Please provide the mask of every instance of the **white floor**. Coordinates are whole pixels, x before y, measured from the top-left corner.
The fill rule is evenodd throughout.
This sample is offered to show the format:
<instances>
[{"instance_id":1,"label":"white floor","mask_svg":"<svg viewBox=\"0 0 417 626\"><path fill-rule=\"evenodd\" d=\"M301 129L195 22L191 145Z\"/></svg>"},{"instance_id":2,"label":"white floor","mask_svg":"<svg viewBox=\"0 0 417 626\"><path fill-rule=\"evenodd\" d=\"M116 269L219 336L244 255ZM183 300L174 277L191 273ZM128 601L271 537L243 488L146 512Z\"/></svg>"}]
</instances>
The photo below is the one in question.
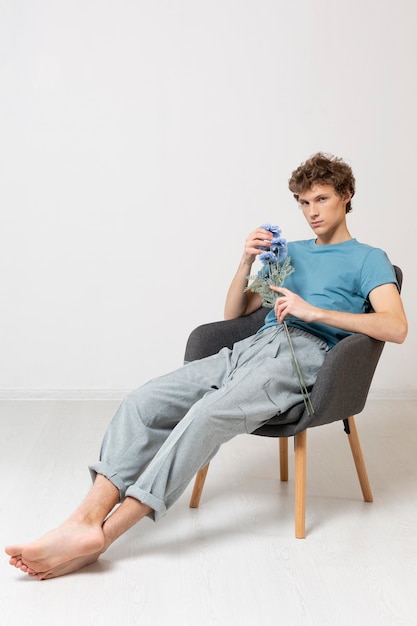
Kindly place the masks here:
<instances>
[{"instance_id":1,"label":"white floor","mask_svg":"<svg viewBox=\"0 0 417 626\"><path fill-rule=\"evenodd\" d=\"M371 400L356 421L374 495L374 504L363 503L348 443L340 422L308 432L307 539L294 539L292 471L289 483L279 483L277 440L242 435L223 447L212 463L199 510L188 509L191 486L160 524L145 520L111 547L99 562L74 575L38 583L8 565L6 555L0 565L0 624L9 626L132 625L233 626L237 625L328 626L412 626L417 624L417 402L409 400ZM110 401L1 401L0 406L0 459L2 480L1 537L3 544L32 540L62 520L88 490L90 483L86 465L97 457L102 434L117 404Z\"/></svg>"}]
</instances>

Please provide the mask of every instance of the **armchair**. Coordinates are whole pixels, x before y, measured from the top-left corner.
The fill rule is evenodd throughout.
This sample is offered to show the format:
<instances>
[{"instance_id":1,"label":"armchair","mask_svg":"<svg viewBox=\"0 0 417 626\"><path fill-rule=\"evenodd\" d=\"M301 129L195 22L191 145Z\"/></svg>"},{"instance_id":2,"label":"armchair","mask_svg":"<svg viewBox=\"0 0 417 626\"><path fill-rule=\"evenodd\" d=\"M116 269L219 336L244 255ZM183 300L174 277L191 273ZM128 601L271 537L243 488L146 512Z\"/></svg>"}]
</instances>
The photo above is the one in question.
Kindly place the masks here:
<instances>
[{"instance_id":1,"label":"armchair","mask_svg":"<svg viewBox=\"0 0 417 626\"><path fill-rule=\"evenodd\" d=\"M306 469L307 429L343 419L345 433L348 437L364 500L372 503L373 498L354 418L364 408L374 373L384 346L383 342L362 334L352 334L341 341L327 353L311 393L315 413L308 415L303 403L296 405L284 413L274 418L251 434L255 435L279 438L280 464L280 480L288 481L288 438L294 436L295 460L295 537L305 538ZM235 342L255 333L262 325L265 315L265 309L259 309L250 315L240 318L201 325L192 331L188 339L185 352L185 361L190 361L214 354L224 346L232 347ZM198 508L209 465L208 464L197 473L190 502L190 508ZM402 282L402 272L399 267L394 266L400 289Z\"/></svg>"}]
</instances>

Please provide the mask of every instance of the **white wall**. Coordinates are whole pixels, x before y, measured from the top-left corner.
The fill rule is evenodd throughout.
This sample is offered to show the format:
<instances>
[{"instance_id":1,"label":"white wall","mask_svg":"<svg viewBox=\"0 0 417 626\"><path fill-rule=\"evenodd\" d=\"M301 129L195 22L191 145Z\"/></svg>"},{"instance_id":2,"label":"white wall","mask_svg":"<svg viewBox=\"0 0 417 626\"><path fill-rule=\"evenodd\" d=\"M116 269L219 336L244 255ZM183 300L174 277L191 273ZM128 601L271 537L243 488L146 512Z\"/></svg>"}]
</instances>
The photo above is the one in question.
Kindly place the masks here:
<instances>
[{"instance_id":1,"label":"white wall","mask_svg":"<svg viewBox=\"0 0 417 626\"><path fill-rule=\"evenodd\" d=\"M238 262L247 233L263 221L278 222L288 239L311 236L287 188L287 178L297 165L319 149L343 156L355 169L358 189L349 223L354 237L385 249L405 273L403 296L410 322L409 338L403 346L387 345L373 384L374 388L406 393L416 391L415 366L416 265L414 256L417 206L415 194L416 133L417 6L414 0L383 1L375 0L292 0L152 0L0 0L0 250L1 276L0 387L4 390L128 389L181 363L187 334L195 325L222 317L224 295Z\"/></svg>"}]
</instances>

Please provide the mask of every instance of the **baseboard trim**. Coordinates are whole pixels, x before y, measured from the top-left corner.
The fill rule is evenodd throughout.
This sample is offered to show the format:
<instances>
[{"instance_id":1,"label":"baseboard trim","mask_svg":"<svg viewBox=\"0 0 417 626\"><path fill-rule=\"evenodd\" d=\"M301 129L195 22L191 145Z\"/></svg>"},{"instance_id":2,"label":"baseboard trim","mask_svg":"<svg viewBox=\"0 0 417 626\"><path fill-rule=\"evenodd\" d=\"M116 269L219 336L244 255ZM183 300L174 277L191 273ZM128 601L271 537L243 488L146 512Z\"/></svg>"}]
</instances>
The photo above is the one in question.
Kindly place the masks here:
<instances>
[{"instance_id":1,"label":"baseboard trim","mask_svg":"<svg viewBox=\"0 0 417 626\"><path fill-rule=\"evenodd\" d=\"M103 401L120 401L131 390L127 389L21 389L0 389L0 401L16 401L20 400L33 401ZM417 389L375 388L370 390L368 400L387 400L392 399L411 400L409 401L417 400Z\"/></svg>"},{"instance_id":2,"label":"baseboard trim","mask_svg":"<svg viewBox=\"0 0 417 626\"><path fill-rule=\"evenodd\" d=\"M131 390L127 389L123 390L119 389L31 389L0 389L0 401L16 401L20 400L35 401L113 401L119 401Z\"/></svg>"},{"instance_id":3,"label":"baseboard trim","mask_svg":"<svg viewBox=\"0 0 417 626\"><path fill-rule=\"evenodd\" d=\"M412 389L378 388L374 388L376 389L371 389L368 395L368 400L398 399L409 400L417 400L417 389Z\"/></svg>"}]
</instances>

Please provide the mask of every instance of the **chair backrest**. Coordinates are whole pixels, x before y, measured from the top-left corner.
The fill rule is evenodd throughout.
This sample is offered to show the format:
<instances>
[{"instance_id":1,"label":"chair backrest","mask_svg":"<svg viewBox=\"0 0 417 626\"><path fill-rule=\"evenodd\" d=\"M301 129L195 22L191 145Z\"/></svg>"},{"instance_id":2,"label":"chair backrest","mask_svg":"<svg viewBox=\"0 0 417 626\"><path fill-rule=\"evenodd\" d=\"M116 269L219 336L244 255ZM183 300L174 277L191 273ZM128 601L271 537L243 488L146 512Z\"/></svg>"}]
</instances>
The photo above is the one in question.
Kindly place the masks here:
<instances>
[{"instance_id":1,"label":"chair backrest","mask_svg":"<svg viewBox=\"0 0 417 626\"><path fill-rule=\"evenodd\" d=\"M399 288L400 293L401 292L403 279L403 273L400 267L393 265L395 272Z\"/></svg>"}]
</instances>

